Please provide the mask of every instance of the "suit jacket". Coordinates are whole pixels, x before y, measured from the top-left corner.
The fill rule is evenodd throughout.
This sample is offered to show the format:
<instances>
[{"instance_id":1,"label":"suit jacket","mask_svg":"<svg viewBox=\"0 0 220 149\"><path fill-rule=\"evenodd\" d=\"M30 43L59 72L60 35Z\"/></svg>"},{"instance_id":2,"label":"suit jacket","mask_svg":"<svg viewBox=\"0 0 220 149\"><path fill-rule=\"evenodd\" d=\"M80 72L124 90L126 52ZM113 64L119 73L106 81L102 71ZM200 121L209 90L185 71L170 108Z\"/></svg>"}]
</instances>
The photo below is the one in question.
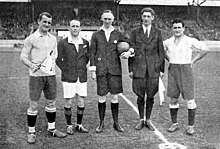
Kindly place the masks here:
<instances>
[{"instance_id":1,"label":"suit jacket","mask_svg":"<svg viewBox=\"0 0 220 149\"><path fill-rule=\"evenodd\" d=\"M112 32L111 33L109 40L108 42L106 38L103 30L99 30L99 31L93 33L91 40L91 45L90 47L91 51L90 56L90 66L96 66L96 74L100 76L100 75L104 75L108 73L112 74L113 75L122 75L122 71L120 57L118 56L120 56L117 52L117 44L120 42L124 41L128 42L128 39L127 39L119 32L115 30Z\"/></svg>"},{"instance_id":2,"label":"suit jacket","mask_svg":"<svg viewBox=\"0 0 220 149\"><path fill-rule=\"evenodd\" d=\"M135 56L130 58L129 58L128 62L129 72L133 71L133 76L136 77L140 78L144 78L146 74L147 71L149 76L150 77L159 77L160 73L160 72L164 72L165 56L162 39L161 31L158 29L152 26L151 28L149 37L147 37L144 33L142 26L140 26L132 31L131 33L130 42L131 47L134 48Z\"/></svg>"},{"instance_id":3,"label":"suit jacket","mask_svg":"<svg viewBox=\"0 0 220 149\"><path fill-rule=\"evenodd\" d=\"M64 82L73 82L73 83L77 81L78 77L80 82L86 82L87 80L87 68L86 66L89 61L89 43L87 40L83 39L83 44L79 44L79 48L77 53L77 51L75 45L71 43L68 43L68 37L59 42L58 47L58 56L56 62L57 66L61 69L61 80Z\"/></svg>"}]
</instances>

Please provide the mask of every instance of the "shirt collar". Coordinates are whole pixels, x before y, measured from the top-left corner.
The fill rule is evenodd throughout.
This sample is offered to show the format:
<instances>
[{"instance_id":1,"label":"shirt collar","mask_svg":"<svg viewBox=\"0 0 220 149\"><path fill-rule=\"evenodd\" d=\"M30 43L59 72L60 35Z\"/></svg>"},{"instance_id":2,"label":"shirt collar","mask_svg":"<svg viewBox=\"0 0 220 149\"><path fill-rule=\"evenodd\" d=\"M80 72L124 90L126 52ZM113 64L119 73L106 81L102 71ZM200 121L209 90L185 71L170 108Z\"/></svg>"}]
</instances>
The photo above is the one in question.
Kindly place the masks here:
<instances>
[{"instance_id":1,"label":"shirt collar","mask_svg":"<svg viewBox=\"0 0 220 149\"><path fill-rule=\"evenodd\" d=\"M39 29L37 29L35 33L36 38L41 37L41 36L44 37L44 35L42 35L39 31ZM50 37L50 33L49 35L48 31L46 36Z\"/></svg>"},{"instance_id":2,"label":"shirt collar","mask_svg":"<svg viewBox=\"0 0 220 149\"><path fill-rule=\"evenodd\" d=\"M68 43L70 43L75 44L72 39L72 37L69 33L68 38ZM79 44L77 45L82 44L83 44L83 41L81 37L79 36L76 44Z\"/></svg>"},{"instance_id":3,"label":"shirt collar","mask_svg":"<svg viewBox=\"0 0 220 149\"><path fill-rule=\"evenodd\" d=\"M100 27L100 30L106 31L110 31L111 32L115 30L116 29L112 26L108 29L104 28L104 25Z\"/></svg>"},{"instance_id":4,"label":"shirt collar","mask_svg":"<svg viewBox=\"0 0 220 149\"><path fill-rule=\"evenodd\" d=\"M142 27L143 29L147 29L148 31L148 33L151 29L152 25L151 24L146 27L145 25L142 25Z\"/></svg>"}]
</instances>

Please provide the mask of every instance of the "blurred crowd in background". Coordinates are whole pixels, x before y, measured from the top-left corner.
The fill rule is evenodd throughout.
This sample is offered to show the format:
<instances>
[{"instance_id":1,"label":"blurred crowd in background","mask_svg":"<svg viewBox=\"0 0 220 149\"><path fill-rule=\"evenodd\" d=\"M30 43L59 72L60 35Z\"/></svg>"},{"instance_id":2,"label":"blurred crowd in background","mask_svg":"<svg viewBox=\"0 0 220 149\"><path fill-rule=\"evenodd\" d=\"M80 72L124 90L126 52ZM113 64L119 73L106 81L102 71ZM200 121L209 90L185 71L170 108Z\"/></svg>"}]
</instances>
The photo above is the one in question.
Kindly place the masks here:
<instances>
[{"instance_id":1,"label":"blurred crowd in background","mask_svg":"<svg viewBox=\"0 0 220 149\"><path fill-rule=\"evenodd\" d=\"M99 26L102 24L100 18L101 12L105 9L112 9L115 13L115 20L114 25L125 35L129 38L129 35L132 29L140 25L141 23L141 19L139 14L141 9L147 6L122 5L118 5L105 3L87 4L88 5L69 3L59 3L50 2L46 3L36 3L34 6L34 16L33 13L33 5L26 3L1 3L0 8L0 39L24 39L34 31L37 27L37 18L40 12L46 11L52 14L53 18L53 26L57 27L68 26L70 21L74 18L80 19L82 26ZM168 38L172 35L171 32L171 23L172 19L176 18L180 18L184 20L186 24L185 34L198 38L200 40L220 40L220 16L217 8L210 7L204 8L203 7L198 20L196 17L196 9L179 6L152 6L156 13L156 16L154 21L154 25L160 29L161 29L164 40Z\"/></svg>"}]
</instances>

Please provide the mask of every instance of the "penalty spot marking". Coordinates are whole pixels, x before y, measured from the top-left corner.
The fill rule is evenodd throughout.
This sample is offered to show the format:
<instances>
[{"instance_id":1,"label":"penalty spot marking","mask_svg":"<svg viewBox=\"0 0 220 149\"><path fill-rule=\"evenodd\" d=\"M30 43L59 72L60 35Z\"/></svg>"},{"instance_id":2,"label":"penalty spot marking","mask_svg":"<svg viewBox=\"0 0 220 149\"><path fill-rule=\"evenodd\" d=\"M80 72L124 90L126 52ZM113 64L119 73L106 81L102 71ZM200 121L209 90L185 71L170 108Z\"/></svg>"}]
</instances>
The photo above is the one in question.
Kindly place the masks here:
<instances>
[{"instance_id":1,"label":"penalty spot marking","mask_svg":"<svg viewBox=\"0 0 220 149\"><path fill-rule=\"evenodd\" d=\"M159 149L187 149L187 147L179 144L177 143L171 143L163 136L161 132L159 132L159 131L152 123L152 125L155 129L154 133L161 139L164 143L163 143L159 145ZM137 114L139 114L138 110L136 106L134 106L134 104L121 93L118 95L121 96L133 109Z\"/></svg>"}]
</instances>

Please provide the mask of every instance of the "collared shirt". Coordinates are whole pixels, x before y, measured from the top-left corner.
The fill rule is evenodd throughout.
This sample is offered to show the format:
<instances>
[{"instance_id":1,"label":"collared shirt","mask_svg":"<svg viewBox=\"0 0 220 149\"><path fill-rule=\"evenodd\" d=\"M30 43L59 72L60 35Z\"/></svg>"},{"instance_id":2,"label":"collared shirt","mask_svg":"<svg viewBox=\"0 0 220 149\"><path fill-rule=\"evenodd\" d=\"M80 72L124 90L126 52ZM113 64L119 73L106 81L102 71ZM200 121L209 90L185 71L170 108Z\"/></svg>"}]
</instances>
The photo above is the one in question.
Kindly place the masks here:
<instances>
[{"instance_id":1,"label":"collared shirt","mask_svg":"<svg viewBox=\"0 0 220 149\"><path fill-rule=\"evenodd\" d=\"M22 50L22 54L26 55L26 56L31 62L36 64L40 64L47 61L46 58L50 56L50 62L49 62L52 68L50 69L53 71L47 72L46 72L40 69L34 73L32 69L29 69L29 72L30 76L46 76L55 75L55 60L57 56L57 42L56 37L49 33L46 34L48 35L44 35L40 34L39 30L36 30L35 32L26 38L24 42L24 46Z\"/></svg>"},{"instance_id":2,"label":"collared shirt","mask_svg":"<svg viewBox=\"0 0 220 149\"><path fill-rule=\"evenodd\" d=\"M79 47L79 45L84 43L83 42L83 41L81 37L79 35L77 39L78 40L73 40L72 36L69 34L68 37L68 43L74 44L76 48L76 49L78 53Z\"/></svg>"},{"instance_id":3,"label":"collared shirt","mask_svg":"<svg viewBox=\"0 0 220 149\"><path fill-rule=\"evenodd\" d=\"M151 27L151 26L150 24L147 28L145 25L142 25L144 32L145 34L147 29L148 32L147 33L149 38Z\"/></svg>"},{"instance_id":4,"label":"collared shirt","mask_svg":"<svg viewBox=\"0 0 220 149\"><path fill-rule=\"evenodd\" d=\"M102 30L105 32L105 35L108 42L110 37L111 32L112 32L116 29L112 26L108 29L104 28L104 26L103 26L99 29Z\"/></svg>"},{"instance_id":5,"label":"collared shirt","mask_svg":"<svg viewBox=\"0 0 220 149\"><path fill-rule=\"evenodd\" d=\"M170 63L175 64L190 64L192 59L192 54L193 50L202 50L207 51L208 49L206 45L202 42L201 42L194 38L189 37L185 35L180 39L180 41L177 46L175 43L175 38L174 36L168 39L163 42L164 44L164 48L167 53L167 54L169 58Z\"/></svg>"}]
</instances>

